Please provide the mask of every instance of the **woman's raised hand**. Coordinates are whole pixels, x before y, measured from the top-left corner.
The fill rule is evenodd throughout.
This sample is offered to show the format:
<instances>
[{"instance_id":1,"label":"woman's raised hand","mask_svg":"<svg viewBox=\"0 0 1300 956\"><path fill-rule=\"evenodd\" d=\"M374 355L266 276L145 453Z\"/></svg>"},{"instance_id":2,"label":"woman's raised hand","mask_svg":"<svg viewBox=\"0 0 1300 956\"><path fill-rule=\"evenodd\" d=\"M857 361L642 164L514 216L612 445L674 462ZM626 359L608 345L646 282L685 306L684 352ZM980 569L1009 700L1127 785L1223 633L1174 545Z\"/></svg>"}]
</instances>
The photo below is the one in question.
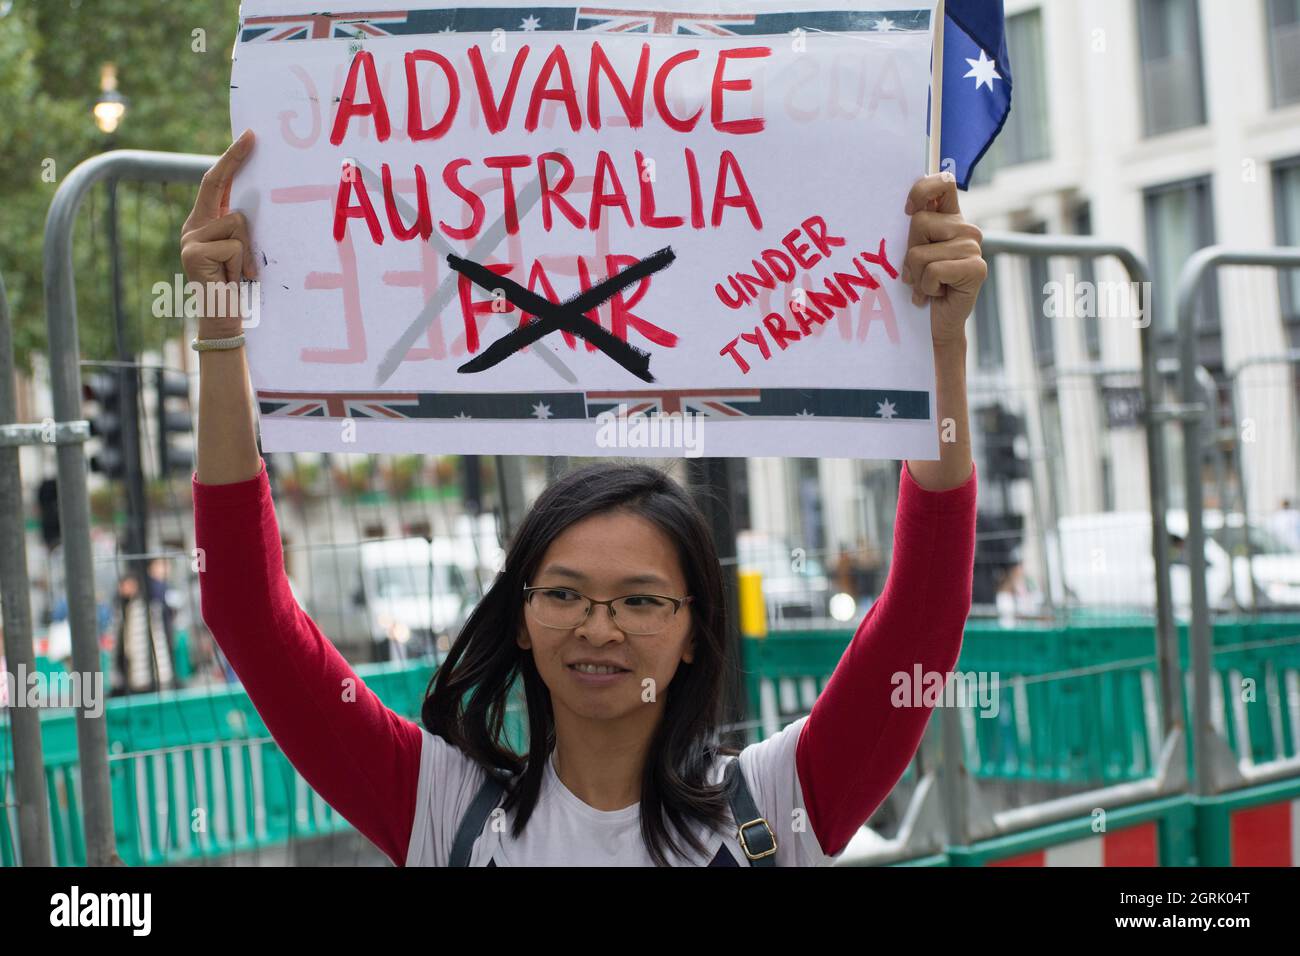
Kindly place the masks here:
<instances>
[{"instance_id":1,"label":"woman's raised hand","mask_svg":"<svg viewBox=\"0 0 1300 956\"><path fill-rule=\"evenodd\" d=\"M987 265L982 256L982 231L964 218L960 209L956 182L951 173L940 173L917 180L909 194L905 210L911 217L908 251L904 260L902 280L913 287L913 303L919 306L931 301L932 337L936 346L964 342L966 321L973 310L977 295L987 275Z\"/></svg>"},{"instance_id":2,"label":"woman's raised hand","mask_svg":"<svg viewBox=\"0 0 1300 956\"><path fill-rule=\"evenodd\" d=\"M248 129L233 142L202 179L193 209L181 229L181 260L187 278L204 286L204 301L218 303L214 315L204 314L199 321L199 335L204 338L238 332L239 321L237 285L231 285L235 295L208 295L212 283L229 284L256 277L256 266L252 253L248 224L242 212L230 212L229 202L233 178L253 149L254 134Z\"/></svg>"}]
</instances>

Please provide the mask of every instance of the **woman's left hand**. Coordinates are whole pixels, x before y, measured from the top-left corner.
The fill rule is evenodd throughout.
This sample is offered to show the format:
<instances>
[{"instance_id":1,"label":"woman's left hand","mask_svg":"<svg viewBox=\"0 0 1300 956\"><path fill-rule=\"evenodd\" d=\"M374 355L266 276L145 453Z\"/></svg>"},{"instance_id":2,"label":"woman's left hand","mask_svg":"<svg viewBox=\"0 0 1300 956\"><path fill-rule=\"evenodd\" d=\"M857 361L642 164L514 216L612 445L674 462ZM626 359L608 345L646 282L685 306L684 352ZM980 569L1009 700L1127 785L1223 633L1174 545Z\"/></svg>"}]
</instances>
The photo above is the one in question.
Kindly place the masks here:
<instances>
[{"instance_id":1,"label":"woman's left hand","mask_svg":"<svg viewBox=\"0 0 1300 956\"><path fill-rule=\"evenodd\" d=\"M931 303L932 337L935 347L964 342L966 321L973 310L977 295L987 275L988 267L982 256L982 231L961 215L955 177L946 172L924 177L916 182L909 195L905 209L911 220L908 249L901 274L903 281L913 287L913 304Z\"/></svg>"}]
</instances>

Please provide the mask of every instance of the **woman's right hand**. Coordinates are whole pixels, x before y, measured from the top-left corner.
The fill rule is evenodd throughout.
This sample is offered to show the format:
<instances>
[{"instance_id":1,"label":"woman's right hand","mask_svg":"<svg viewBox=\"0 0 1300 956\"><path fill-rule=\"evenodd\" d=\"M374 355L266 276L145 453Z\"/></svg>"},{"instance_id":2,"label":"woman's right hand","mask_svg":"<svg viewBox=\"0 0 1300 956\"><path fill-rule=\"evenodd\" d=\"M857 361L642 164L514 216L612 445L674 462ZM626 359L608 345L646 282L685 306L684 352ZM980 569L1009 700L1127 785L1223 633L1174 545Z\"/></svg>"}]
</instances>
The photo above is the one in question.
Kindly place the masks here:
<instances>
[{"instance_id":1,"label":"woman's right hand","mask_svg":"<svg viewBox=\"0 0 1300 956\"><path fill-rule=\"evenodd\" d=\"M201 284L204 290L202 314L199 320L199 338L210 338L238 335L241 325L238 282L242 279L255 279L257 272L252 250L247 220L241 212L230 212L229 203L232 180L254 147L254 134L247 129L223 154L202 178L194 206L181 231L181 260L187 279ZM208 302L215 303L214 314L207 314Z\"/></svg>"}]
</instances>

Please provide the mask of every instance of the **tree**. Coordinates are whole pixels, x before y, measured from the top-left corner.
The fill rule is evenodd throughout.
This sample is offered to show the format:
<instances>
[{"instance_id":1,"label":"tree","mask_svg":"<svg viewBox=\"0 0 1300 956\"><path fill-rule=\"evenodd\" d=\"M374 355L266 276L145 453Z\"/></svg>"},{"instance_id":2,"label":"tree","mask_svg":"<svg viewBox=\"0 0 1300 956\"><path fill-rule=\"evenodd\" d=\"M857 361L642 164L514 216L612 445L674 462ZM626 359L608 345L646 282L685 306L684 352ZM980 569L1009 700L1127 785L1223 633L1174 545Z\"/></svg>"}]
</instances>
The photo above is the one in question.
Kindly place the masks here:
<instances>
[{"instance_id":1,"label":"tree","mask_svg":"<svg viewBox=\"0 0 1300 956\"><path fill-rule=\"evenodd\" d=\"M46 338L42 278L42 244L46 212L58 186L76 165L106 148L90 112L99 94L102 65L113 62L129 110L116 135L115 147L217 154L230 142L228 76L238 17L238 0L172 0L144 5L132 0L67 0L57 3L0 0L0 221L0 266L9 292L18 364L30 370L32 353L43 351ZM123 283L128 326L136 349L154 348L184 332L181 319L154 319L152 287L180 273L178 232L194 196L193 185L122 184L119 188L119 230L123 259ZM113 352L108 261L104 235L104 192L101 186L86 200L79 215L74 238L79 334L84 359L108 358Z\"/></svg>"}]
</instances>

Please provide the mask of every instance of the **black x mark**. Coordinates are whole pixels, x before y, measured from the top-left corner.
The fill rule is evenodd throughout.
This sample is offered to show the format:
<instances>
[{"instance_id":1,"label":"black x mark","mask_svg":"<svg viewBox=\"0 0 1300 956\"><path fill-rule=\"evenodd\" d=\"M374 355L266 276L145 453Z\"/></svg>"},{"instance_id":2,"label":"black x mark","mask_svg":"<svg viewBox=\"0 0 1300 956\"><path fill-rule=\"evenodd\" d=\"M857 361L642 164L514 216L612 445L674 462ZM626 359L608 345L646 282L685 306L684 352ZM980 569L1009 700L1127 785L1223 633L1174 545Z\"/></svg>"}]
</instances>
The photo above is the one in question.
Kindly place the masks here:
<instances>
[{"instance_id":1,"label":"black x mark","mask_svg":"<svg viewBox=\"0 0 1300 956\"><path fill-rule=\"evenodd\" d=\"M474 373L493 367L515 352L556 330L567 331L590 342L627 370L646 382L656 381L649 371L649 353L622 340L583 314L598 307L626 287L664 268L676 259L670 246L661 250L608 278L592 288L558 304L545 298L475 262L451 254L447 257L449 265L485 290L502 289L505 299L535 319L528 324L512 331L493 343L484 352L457 368L460 373Z\"/></svg>"}]
</instances>

